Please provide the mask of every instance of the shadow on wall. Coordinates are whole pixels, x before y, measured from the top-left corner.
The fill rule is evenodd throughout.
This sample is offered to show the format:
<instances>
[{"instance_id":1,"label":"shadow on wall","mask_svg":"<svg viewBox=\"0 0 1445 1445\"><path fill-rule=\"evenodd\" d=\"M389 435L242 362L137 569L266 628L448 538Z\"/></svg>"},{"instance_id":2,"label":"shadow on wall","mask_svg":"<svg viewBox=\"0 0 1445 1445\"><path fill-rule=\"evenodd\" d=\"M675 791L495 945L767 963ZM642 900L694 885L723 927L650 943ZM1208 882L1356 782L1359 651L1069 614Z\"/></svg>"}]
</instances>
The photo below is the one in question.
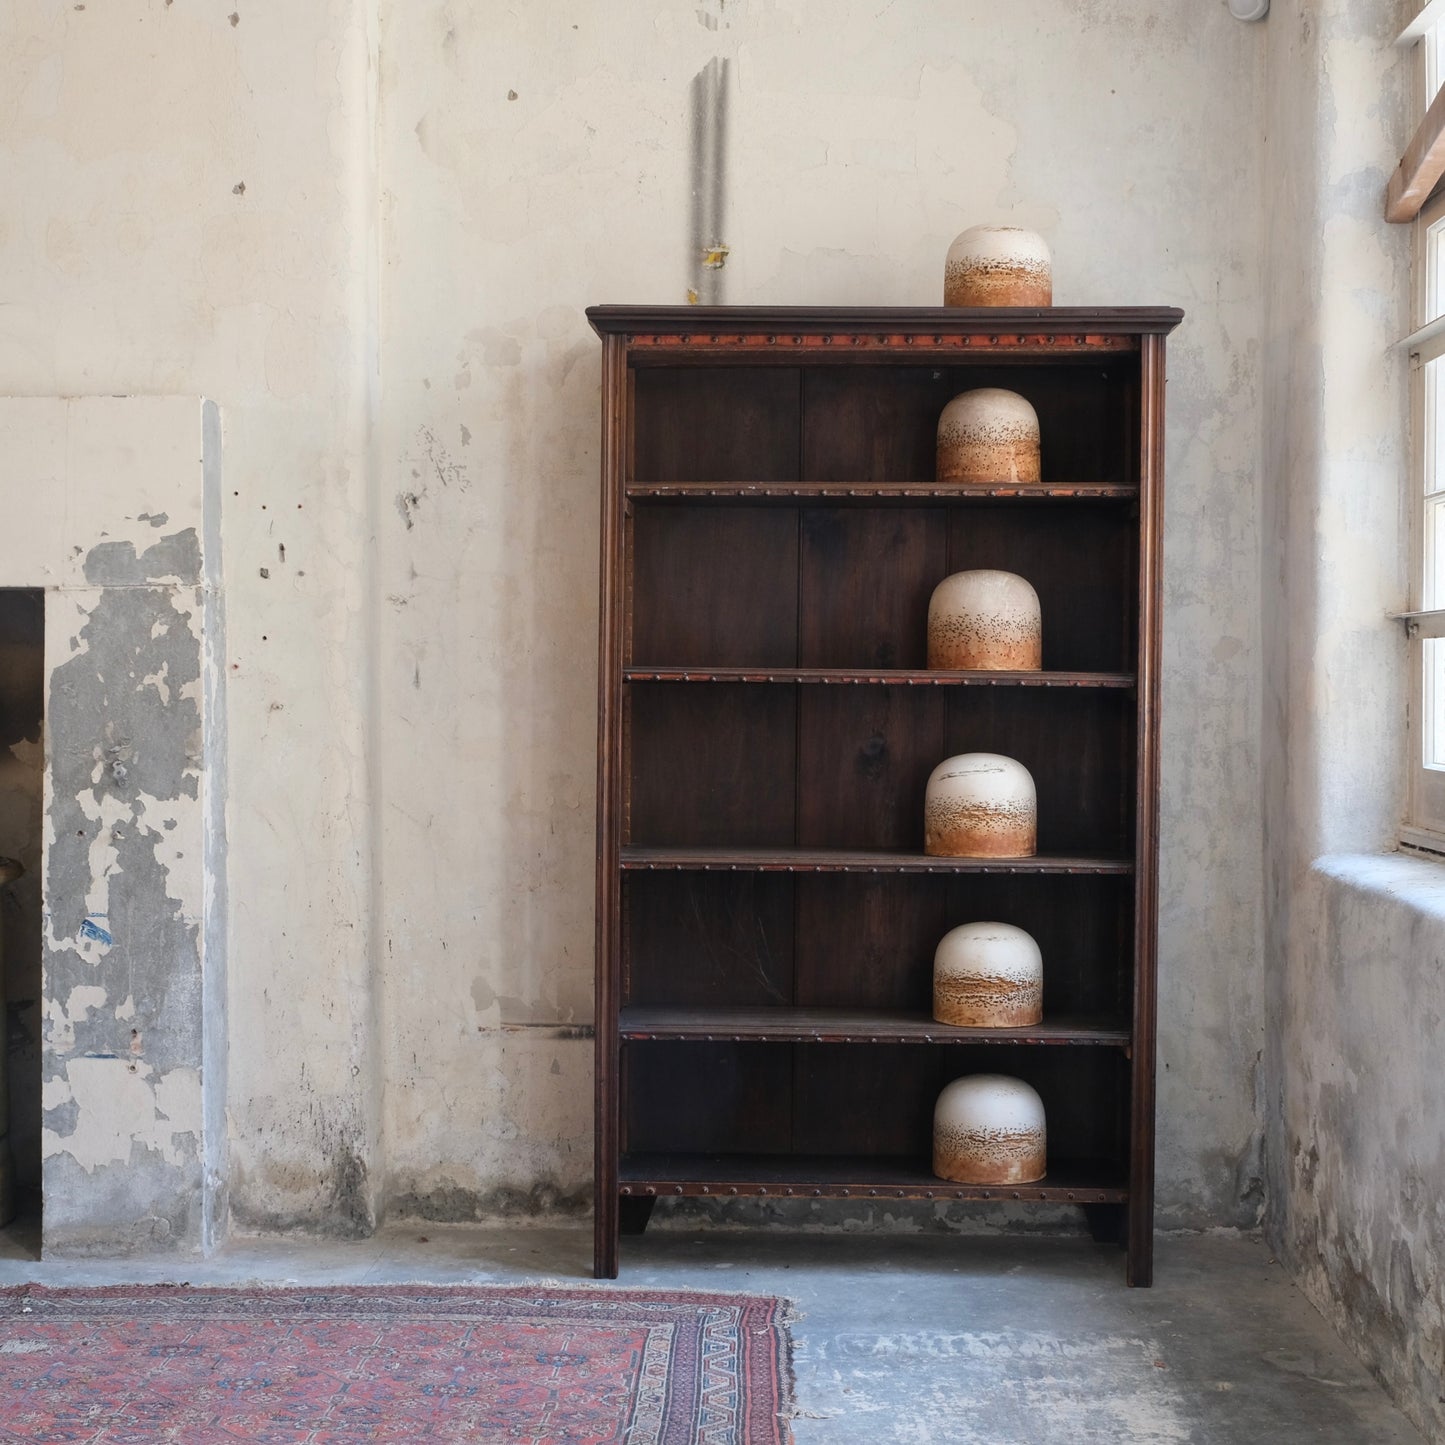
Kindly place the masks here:
<instances>
[{"instance_id":1,"label":"shadow on wall","mask_svg":"<svg viewBox=\"0 0 1445 1445\"><path fill-rule=\"evenodd\" d=\"M0 1054L10 1097L6 1130L5 1089L0 1086L0 1156L8 1144L20 1216L37 1216L40 1202L41 857L43 766L44 593L34 589L0 589L0 857L17 860L26 871L17 881L0 889L0 924L3 928L3 977L0 982L0 1018L4 1047Z\"/></svg>"}]
</instances>

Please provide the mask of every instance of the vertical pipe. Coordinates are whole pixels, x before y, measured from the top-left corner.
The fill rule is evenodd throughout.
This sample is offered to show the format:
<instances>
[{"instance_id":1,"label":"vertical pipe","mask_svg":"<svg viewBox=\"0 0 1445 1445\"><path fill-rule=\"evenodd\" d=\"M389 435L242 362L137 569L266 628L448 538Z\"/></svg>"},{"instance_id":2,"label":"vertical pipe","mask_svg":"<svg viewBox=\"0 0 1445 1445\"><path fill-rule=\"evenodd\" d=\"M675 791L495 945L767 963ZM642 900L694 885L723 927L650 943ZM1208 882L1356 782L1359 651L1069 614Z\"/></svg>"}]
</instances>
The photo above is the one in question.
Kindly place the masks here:
<instances>
[{"instance_id":1,"label":"vertical pipe","mask_svg":"<svg viewBox=\"0 0 1445 1445\"><path fill-rule=\"evenodd\" d=\"M688 300L696 304L721 305L725 298L724 268L729 250L725 240L729 88L730 61L716 56L692 80L690 90L690 178Z\"/></svg>"}]
</instances>

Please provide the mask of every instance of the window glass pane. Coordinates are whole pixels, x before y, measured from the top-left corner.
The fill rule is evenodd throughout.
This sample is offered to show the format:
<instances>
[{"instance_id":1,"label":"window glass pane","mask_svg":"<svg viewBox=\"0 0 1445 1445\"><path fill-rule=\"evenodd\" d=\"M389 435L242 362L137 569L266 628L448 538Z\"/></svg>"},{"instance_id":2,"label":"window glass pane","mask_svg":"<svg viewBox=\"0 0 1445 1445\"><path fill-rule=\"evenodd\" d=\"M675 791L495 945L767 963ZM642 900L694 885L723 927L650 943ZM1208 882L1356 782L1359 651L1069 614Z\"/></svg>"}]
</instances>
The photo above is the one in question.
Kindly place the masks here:
<instances>
[{"instance_id":1,"label":"window glass pane","mask_svg":"<svg viewBox=\"0 0 1445 1445\"><path fill-rule=\"evenodd\" d=\"M1440 424L1445 421L1445 356L1424 363L1422 435L1423 488L1426 495L1445 490L1445 429Z\"/></svg>"},{"instance_id":2,"label":"window glass pane","mask_svg":"<svg viewBox=\"0 0 1445 1445\"><path fill-rule=\"evenodd\" d=\"M1423 568L1421 606L1426 609L1445 609L1445 494L1439 494L1426 502L1423 523Z\"/></svg>"},{"instance_id":3,"label":"window glass pane","mask_svg":"<svg viewBox=\"0 0 1445 1445\"><path fill-rule=\"evenodd\" d=\"M1445 639L1431 638L1423 641L1423 695L1422 700L1424 726L1421 730L1423 745L1423 763L1426 768L1445 769L1445 708L1440 705L1445 702Z\"/></svg>"},{"instance_id":4,"label":"window glass pane","mask_svg":"<svg viewBox=\"0 0 1445 1445\"><path fill-rule=\"evenodd\" d=\"M1425 276L1425 314L1421 321L1421 325L1438 318L1445 310L1445 217L1429 227L1426 232L1424 250Z\"/></svg>"},{"instance_id":5,"label":"window glass pane","mask_svg":"<svg viewBox=\"0 0 1445 1445\"><path fill-rule=\"evenodd\" d=\"M1445 54L1445 26L1436 25L1428 31L1421 42L1424 48L1426 80L1424 100L1426 107L1432 102L1439 90L1445 75L1445 65L1442 65L1442 54Z\"/></svg>"},{"instance_id":6,"label":"window glass pane","mask_svg":"<svg viewBox=\"0 0 1445 1445\"><path fill-rule=\"evenodd\" d=\"M1426 503L1423 603L1426 609L1445 609L1445 497L1438 497Z\"/></svg>"}]
</instances>

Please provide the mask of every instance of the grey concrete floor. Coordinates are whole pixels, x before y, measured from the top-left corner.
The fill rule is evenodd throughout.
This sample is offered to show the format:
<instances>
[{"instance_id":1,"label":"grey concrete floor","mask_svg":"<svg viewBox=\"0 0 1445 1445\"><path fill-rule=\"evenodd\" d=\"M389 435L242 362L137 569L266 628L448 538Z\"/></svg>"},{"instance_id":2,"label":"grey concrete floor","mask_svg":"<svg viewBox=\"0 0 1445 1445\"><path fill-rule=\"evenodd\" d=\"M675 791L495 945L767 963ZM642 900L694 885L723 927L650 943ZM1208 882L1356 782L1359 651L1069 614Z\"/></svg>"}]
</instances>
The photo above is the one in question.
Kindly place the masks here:
<instances>
[{"instance_id":1,"label":"grey concrete floor","mask_svg":"<svg viewBox=\"0 0 1445 1445\"><path fill-rule=\"evenodd\" d=\"M643 1238L625 1240L621 1286L777 1293L796 1301L797 1445L909 1442L930 1445L1238 1445L1336 1442L1340 1445L1423 1445L1420 1437L1256 1239L1174 1236L1159 1240L1155 1287L1127 1290L1119 1251L1083 1240L711 1231L653 1227ZM590 1230L534 1227L496 1229L411 1223L354 1244L292 1239L239 1240L211 1260L38 1262L33 1229L0 1233L0 1285L34 1281L57 1285L132 1282L252 1283L535 1282L590 1283Z\"/></svg>"}]
</instances>

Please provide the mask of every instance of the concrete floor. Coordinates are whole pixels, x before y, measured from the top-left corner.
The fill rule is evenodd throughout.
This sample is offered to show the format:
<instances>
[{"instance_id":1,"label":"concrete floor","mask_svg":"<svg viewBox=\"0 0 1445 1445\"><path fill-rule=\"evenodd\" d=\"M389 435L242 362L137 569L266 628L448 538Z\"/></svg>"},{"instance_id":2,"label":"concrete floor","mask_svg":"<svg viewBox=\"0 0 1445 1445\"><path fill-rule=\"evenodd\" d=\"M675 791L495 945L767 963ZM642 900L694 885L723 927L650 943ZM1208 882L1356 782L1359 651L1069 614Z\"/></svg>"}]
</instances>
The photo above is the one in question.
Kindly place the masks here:
<instances>
[{"instance_id":1,"label":"concrete floor","mask_svg":"<svg viewBox=\"0 0 1445 1445\"><path fill-rule=\"evenodd\" d=\"M797 1235L653 1228L644 1238L625 1240L621 1285L776 1293L795 1300L802 1317L794 1327L798 1445L874 1445L886 1441L947 1445L1238 1445L1336 1442L1340 1445L1424 1445L1417 1433L1257 1241L1230 1237L1174 1237L1160 1240L1154 1289L1127 1290L1118 1251L1077 1239L948 1238L889 1235ZM0 1283L86 1284L185 1280L193 1283L590 1282L590 1230L548 1228L486 1229L413 1223L354 1244L285 1239L241 1240L208 1262L38 1262L33 1229L0 1233Z\"/></svg>"}]
</instances>

